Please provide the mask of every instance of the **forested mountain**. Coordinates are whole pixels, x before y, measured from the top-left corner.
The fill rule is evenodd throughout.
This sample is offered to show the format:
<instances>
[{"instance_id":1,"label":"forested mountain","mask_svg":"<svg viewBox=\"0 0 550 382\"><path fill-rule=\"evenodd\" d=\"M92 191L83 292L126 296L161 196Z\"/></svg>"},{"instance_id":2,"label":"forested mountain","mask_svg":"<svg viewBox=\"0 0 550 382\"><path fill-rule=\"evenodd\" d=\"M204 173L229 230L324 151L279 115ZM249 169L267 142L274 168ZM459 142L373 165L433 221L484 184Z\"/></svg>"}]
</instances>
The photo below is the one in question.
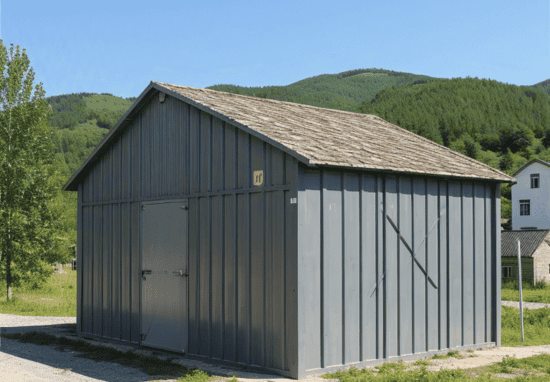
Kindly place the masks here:
<instances>
[{"instance_id":1,"label":"forested mountain","mask_svg":"<svg viewBox=\"0 0 550 382\"><path fill-rule=\"evenodd\" d=\"M336 74L311 77L286 86L244 87L229 85L215 85L207 88L241 94L377 115L386 120L511 174L533 157L550 161L550 79L532 86L516 86L485 79L469 78L440 79L427 76L377 69L359 69ZM135 100L135 97L125 99L108 94L79 93L46 98L53 108L50 122L55 131L55 138L59 167L66 180L82 165L84 161ZM62 192L52 203L60 212L67 225L67 245L76 243L76 193ZM502 217L510 217L510 185L502 187Z\"/></svg>"},{"instance_id":2,"label":"forested mountain","mask_svg":"<svg viewBox=\"0 0 550 382\"><path fill-rule=\"evenodd\" d=\"M405 86L409 84L425 81L433 78L428 76L378 69L358 69L335 74L325 74L301 80L286 86L244 87L232 85L218 85L207 87L207 89L217 90L246 95L312 105L322 107L357 112L359 106L363 101L372 99L380 91L391 86Z\"/></svg>"}]
</instances>

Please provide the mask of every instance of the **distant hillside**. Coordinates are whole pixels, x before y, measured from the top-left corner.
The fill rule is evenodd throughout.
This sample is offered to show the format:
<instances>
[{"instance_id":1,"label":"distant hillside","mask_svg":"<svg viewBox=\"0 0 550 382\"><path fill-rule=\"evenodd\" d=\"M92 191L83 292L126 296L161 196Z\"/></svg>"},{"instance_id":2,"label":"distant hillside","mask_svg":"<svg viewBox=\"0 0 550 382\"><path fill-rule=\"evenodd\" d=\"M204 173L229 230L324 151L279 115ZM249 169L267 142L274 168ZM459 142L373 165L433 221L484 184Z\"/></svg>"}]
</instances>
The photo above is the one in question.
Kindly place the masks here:
<instances>
[{"instance_id":1,"label":"distant hillside","mask_svg":"<svg viewBox=\"0 0 550 382\"><path fill-rule=\"evenodd\" d=\"M55 141L58 152L63 153L67 166L65 170L68 178L74 173L109 131L118 121L136 99L135 97L125 99L108 93L97 94L93 93L80 93L76 94L64 95L45 98L52 107L53 112L50 118L50 123L56 131Z\"/></svg>"},{"instance_id":2,"label":"distant hillside","mask_svg":"<svg viewBox=\"0 0 550 382\"><path fill-rule=\"evenodd\" d=\"M540 82L532 86L532 87L537 88L541 88L545 90L546 90L546 92L550 94L550 79L547 79L547 80Z\"/></svg>"},{"instance_id":3,"label":"distant hillside","mask_svg":"<svg viewBox=\"0 0 550 382\"><path fill-rule=\"evenodd\" d=\"M434 77L380 69L358 69L335 74L325 74L304 79L285 86L245 87L233 85L216 85L207 87L207 89L217 90L246 95L305 104L316 106L357 112L361 103L366 100L371 100L380 91L391 86L403 86L428 80Z\"/></svg>"}]
</instances>

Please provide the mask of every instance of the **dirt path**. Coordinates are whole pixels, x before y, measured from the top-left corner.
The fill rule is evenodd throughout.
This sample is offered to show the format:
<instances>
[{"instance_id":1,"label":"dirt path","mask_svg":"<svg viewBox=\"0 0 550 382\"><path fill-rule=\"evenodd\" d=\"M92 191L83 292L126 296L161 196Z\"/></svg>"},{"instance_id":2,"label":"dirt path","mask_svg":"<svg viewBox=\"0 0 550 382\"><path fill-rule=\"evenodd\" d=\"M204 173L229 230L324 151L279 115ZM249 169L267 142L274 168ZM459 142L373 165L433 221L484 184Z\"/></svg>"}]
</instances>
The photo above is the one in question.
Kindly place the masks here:
<instances>
[{"instance_id":1,"label":"dirt path","mask_svg":"<svg viewBox=\"0 0 550 382\"><path fill-rule=\"evenodd\" d=\"M52 351L50 347L21 343L17 341L0 338L0 364L9 366L0 370L0 380L9 380L14 377L14 373L18 376L17 380L73 380L94 381L98 380L115 381L135 381L144 380L150 377L135 369L123 367L116 363L102 362L100 367L97 362L77 357L69 352ZM497 362L501 362L504 357L524 358L542 354L550 354L550 344L539 346L513 347L501 347L459 352L459 358L433 359L428 360L430 365L425 367L429 371L438 371L444 369L471 369L482 368ZM65 326L76 322L76 318L20 316L5 314L0 314L0 331L6 333L22 332L36 330L58 335L65 331ZM283 382L286 378L273 375L265 375L227 369L223 367L210 365L206 363L182 359L176 361L185 366L189 366L212 372L216 375L229 375L233 374L242 382L278 381ZM421 367L413 365L414 361L405 361L404 364L409 365L409 370ZM96 342L96 344L106 345L115 348L120 345ZM320 381L320 377L312 377L308 381ZM226 380L231 378L220 378ZM86 341L92 343L96 341Z\"/></svg>"}]
</instances>

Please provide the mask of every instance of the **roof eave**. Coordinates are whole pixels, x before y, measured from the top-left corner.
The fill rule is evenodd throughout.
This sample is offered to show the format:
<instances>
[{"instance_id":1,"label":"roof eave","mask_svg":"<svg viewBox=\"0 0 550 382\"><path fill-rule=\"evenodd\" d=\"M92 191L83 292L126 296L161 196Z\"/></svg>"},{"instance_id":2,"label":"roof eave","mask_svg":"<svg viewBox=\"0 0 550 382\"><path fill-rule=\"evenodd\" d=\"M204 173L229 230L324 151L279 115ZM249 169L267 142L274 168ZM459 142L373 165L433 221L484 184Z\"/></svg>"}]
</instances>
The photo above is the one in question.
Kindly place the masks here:
<instances>
[{"instance_id":1,"label":"roof eave","mask_svg":"<svg viewBox=\"0 0 550 382\"><path fill-rule=\"evenodd\" d=\"M375 172L390 174L400 174L412 176L422 176L469 181L482 181L504 183L511 183L515 181L515 179L505 179L493 177L465 176L464 175L452 174L433 173L418 171L418 172L398 170L387 168L377 168L369 167L351 166L335 165L319 163L314 163L309 166L327 167L325 168L340 169Z\"/></svg>"}]
</instances>

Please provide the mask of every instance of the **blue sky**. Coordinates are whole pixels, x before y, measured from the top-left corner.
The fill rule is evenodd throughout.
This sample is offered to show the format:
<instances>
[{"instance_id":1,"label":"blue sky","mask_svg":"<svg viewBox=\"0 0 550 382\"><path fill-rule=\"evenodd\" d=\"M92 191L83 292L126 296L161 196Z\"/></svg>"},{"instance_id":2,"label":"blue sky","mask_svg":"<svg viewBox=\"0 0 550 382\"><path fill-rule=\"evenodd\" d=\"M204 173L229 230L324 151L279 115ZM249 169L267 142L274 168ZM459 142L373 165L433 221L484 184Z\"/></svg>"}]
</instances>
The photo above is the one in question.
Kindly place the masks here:
<instances>
[{"instance_id":1,"label":"blue sky","mask_svg":"<svg viewBox=\"0 0 550 382\"><path fill-rule=\"evenodd\" d=\"M123 97L138 96L152 80L196 87L204 87L216 84L232 84L249 86L286 85L307 77L361 68L380 68L448 78L468 76L493 79L510 84L531 85L550 78L550 0L486 1L308 1L150 1L32 1L3 0L0 5L0 36L7 47L11 43L26 49L39 81L43 81L47 96L81 92L110 93Z\"/></svg>"}]
</instances>

